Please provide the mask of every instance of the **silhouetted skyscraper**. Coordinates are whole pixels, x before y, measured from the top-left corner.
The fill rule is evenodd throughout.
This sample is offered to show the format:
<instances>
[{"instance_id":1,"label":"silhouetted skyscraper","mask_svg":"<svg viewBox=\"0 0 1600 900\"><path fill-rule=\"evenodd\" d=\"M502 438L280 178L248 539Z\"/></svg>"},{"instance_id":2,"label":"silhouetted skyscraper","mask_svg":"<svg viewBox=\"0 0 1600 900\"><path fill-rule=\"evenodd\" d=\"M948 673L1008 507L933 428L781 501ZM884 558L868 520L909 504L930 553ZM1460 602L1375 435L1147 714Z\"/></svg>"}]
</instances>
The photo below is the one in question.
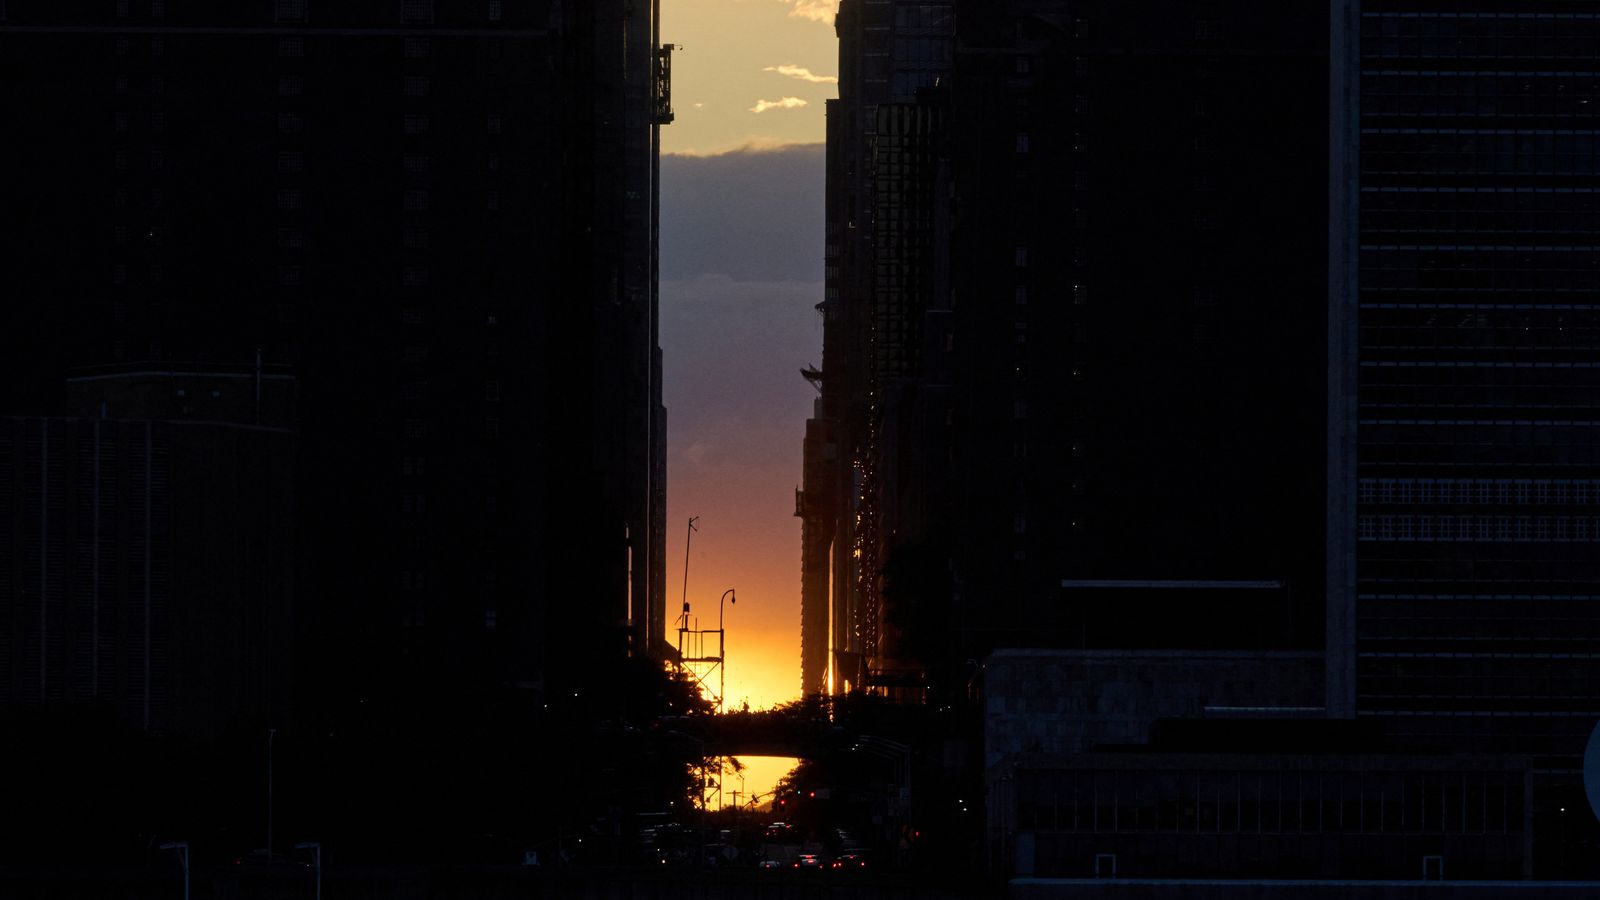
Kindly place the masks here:
<instances>
[{"instance_id":1,"label":"silhouetted skyscraper","mask_svg":"<svg viewBox=\"0 0 1600 900\"><path fill-rule=\"evenodd\" d=\"M889 689L919 687L929 666L948 682L971 680L967 662L996 646L1187 647L1309 647L1321 644L1323 591L1325 263L1325 10L1249 2L1202 9L1179 3L974 2L949 4L845 4L841 9L841 100L830 108L827 319L822 378L824 416L838 424L833 575L835 678Z\"/></svg>"},{"instance_id":2,"label":"silhouetted skyscraper","mask_svg":"<svg viewBox=\"0 0 1600 900\"><path fill-rule=\"evenodd\" d=\"M1330 597L1332 705L1381 720L1396 739L1421 747L1534 756L1541 828L1557 807L1579 805L1578 758L1600 713L1600 558L1600 442L1596 442L1600 322L1592 299L1600 284L1595 252L1600 146L1592 127L1600 99L1600 72L1592 50L1600 39L1600 4L1563 2L1440 3L1372 0L1340 4L1336 19L1334 313L1345 326L1334 359L1342 368L1334 439L1345 451L1334 482L1345 545L1336 548Z\"/></svg>"},{"instance_id":3,"label":"silhouetted skyscraper","mask_svg":"<svg viewBox=\"0 0 1600 900\"><path fill-rule=\"evenodd\" d=\"M655 166L659 125L668 119L653 4L552 0L504 5L463 0L345 3L287 0L249 6L8 2L0 31L5 177L0 202L19 223L5 251L4 411L59 415L68 378L88 371L157 372L196 366L246 372L259 363L294 377L296 592L309 696L332 703L374 694L459 688L542 690L546 680L579 681L571 658L635 648L653 650L665 624L661 605L664 430L656 320ZM107 396L101 415L118 420L146 415Z\"/></svg>"}]
</instances>

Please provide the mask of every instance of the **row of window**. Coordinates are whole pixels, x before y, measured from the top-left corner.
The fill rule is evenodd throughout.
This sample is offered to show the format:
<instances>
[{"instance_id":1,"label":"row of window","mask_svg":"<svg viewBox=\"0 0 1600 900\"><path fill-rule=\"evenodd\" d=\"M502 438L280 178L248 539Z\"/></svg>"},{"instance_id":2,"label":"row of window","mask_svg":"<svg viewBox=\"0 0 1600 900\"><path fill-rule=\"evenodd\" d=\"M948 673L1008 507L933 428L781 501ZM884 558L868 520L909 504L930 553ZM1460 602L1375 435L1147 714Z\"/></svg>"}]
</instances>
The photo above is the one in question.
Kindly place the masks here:
<instances>
[{"instance_id":1,"label":"row of window","mask_svg":"<svg viewBox=\"0 0 1600 900\"><path fill-rule=\"evenodd\" d=\"M1587 516L1427 515L1359 515L1357 519L1358 540L1383 542L1401 541L1520 543L1537 542L1578 543L1600 542L1600 517Z\"/></svg>"},{"instance_id":2,"label":"row of window","mask_svg":"<svg viewBox=\"0 0 1600 900\"><path fill-rule=\"evenodd\" d=\"M1499 773L1423 773L1177 772L1075 772L1048 778L1019 778L1017 798L1018 825L1025 828L1086 832L1265 833L1345 832L1350 833L1510 833L1522 831L1524 787L1517 776Z\"/></svg>"},{"instance_id":3,"label":"row of window","mask_svg":"<svg viewBox=\"0 0 1600 900\"><path fill-rule=\"evenodd\" d=\"M1362 478L1359 483L1360 503L1421 504L1576 505L1600 504L1600 479L1536 479Z\"/></svg>"}]
</instances>

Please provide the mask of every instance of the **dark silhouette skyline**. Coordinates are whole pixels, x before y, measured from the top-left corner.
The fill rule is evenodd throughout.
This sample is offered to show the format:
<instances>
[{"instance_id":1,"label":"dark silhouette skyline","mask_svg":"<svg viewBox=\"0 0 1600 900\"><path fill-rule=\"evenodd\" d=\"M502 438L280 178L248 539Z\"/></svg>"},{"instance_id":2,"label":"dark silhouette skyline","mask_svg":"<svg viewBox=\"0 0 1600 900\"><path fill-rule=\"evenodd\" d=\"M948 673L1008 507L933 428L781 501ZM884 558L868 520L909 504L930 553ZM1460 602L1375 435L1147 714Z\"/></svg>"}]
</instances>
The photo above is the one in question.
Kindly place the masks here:
<instances>
[{"instance_id":1,"label":"dark silhouette skyline","mask_svg":"<svg viewBox=\"0 0 1600 900\"><path fill-rule=\"evenodd\" d=\"M197 872L201 896L303 896L328 858L333 895L737 894L766 883L817 893L1029 896L1213 894L1304 895L1579 896L1600 878L1600 826L1586 808L1581 760L1596 720L1595 500L1593 251L1600 4L1589 0L1207 0L841 0L838 83L824 147L673 160L681 189L663 193L660 130L676 117L659 0L291 0L218 8L155 0L100 4L0 1L0 207L9 212L0 272L0 745L9 792L0 830L0 893L45 897L71 874L81 894L164 895ZM818 391L790 438L799 455L801 701L756 712L706 699L664 635L681 602L665 581L667 427L659 281L665 274L730 341L748 343L763 304L813 290L821 344L793 347L793 375ZM730 756L758 752L804 760L762 808L712 809L741 775ZM764 383L686 359L701 403L752 423ZM732 214L727 196L761 191L786 218ZM661 235L662 203L680 204L681 234ZM680 609L711 622L699 581ZM711 466L730 498L750 483ZM758 272L792 280L745 289Z\"/></svg>"}]
</instances>

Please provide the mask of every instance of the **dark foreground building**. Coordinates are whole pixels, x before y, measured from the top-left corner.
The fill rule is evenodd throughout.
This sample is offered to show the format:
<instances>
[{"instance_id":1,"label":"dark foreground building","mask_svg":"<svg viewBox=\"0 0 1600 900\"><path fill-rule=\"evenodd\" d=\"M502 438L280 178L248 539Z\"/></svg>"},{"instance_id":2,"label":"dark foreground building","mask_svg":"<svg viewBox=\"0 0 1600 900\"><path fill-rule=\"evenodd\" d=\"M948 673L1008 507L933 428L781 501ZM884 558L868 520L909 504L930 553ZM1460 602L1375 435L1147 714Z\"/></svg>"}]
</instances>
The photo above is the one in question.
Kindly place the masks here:
<instances>
[{"instance_id":1,"label":"dark foreground building","mask_svg":"<svg viewBox=\"0 0 1600 900\"><path fill-rule=\"evenodd\" d=\"M1322 644L1324 514L1326 17L1323 7L1276 4L1061 3L845 4L840 11L841 99L829 109L828 276L821 411L834 469L807 468L807 603L832 584L833 688L868 687L915 697L931 684L969 682L971 661L996 646L1312 648ZM807 610L806 648L810 659L828 620ZM828 560L813 545L825 519L834 523ZM820 689L814 663L806 689Z\"/></svg>"},{"instance_id":2,"label":"dark foreground building","mask_svg":"<svg viewBox=\"0 0 1600 900\"><path fill-rule=\"evenodd\" d=\"M379 823L424 844L428 828L490 830L494 798L523 798L534 711L583 710L587 690L662 648L664 466L655 248L658 127L671 119L655 4L605 0L193 3L6 1L0 9L0 199L9 224L0 254L0 413L8 416L0 445L0 696L23 718L64 703L106 710L153 742L230 736L186 781L222 808L171 825L222 829L271 808L260 782L276 757L282 793L275 828L339 828L400 853L367 825ZM210 844L260 847L260 828ZM189 766L164 749L154 772ZM138 811L180 809L177 796Z\"/></svg>"},{"instance_id":3,"label":"dark foreground building","mask_svg":"<svg viewBox=\"0 0 1600 900\"><path fill-rule=\"evenodd\" d=\"M1396 740L1417 749L1526 754L1533 759L1537 869L1542 875L1593 874L1594 822L1561 812L1584 809L1579 768L1585 740L1600 718L1600 530L1600 442L1596 442L1600 320L1590 299L1600 284L1595 252L1600 149L1594 130L1600 76L1592 48L1600 36L1600 3L1419 3L1374 1L1340 4L1336 18L1334 316L1347 327L1334 353L1342 373L1334 399L1343 468L1336 471L1334 518L1345 541L1332 558L1330 616L1331 706L1380 721Z\"/></svg>"},{"instance_id":4,"label":"dark foreground building","mask_svg":"<svg viewBox=\"0 0 1600 900\"><path fill-rule=\"evenodd\" d=\"M529 4L276 2L236 8L143 2L111 4L7 3L0 29L6 179L0 197L14 226L7 244L2 411L32 415L61 415L72 378L107 367L128 371L271 369L292 375L295 489L278 504L293 511L304 674L318 700L449 682L539 691L567 668L565 654L635 649L651 651L665 624L659 598L662 430L656 323L654 211L656 130L663 112L650 7L552 1ZM123 419L138 413L90 401L89 415Z\"/></svg>"},{"instance_id":5,"label":"dark foreground building","mask_svg":"<svg viewBox=\"0 0 1600 900\"><path fill-rule=\"evenodd\" d=\"M295 577L293 498L294 436L281 401L265 421L168 417L48 417L0 419L0 560L0 593L8 600L0 656L0 704L29 704L102 705L144 731L206 740L243 728L263 729L290 719ZM225 390L248 396L251 376L196 372L184 375L144 373L117 378L116 394L138 382L179 406L190 392L201 405ZM291 387L276 376L266 385L271 400L288 401Z\"/></svg>"}]
</instances>

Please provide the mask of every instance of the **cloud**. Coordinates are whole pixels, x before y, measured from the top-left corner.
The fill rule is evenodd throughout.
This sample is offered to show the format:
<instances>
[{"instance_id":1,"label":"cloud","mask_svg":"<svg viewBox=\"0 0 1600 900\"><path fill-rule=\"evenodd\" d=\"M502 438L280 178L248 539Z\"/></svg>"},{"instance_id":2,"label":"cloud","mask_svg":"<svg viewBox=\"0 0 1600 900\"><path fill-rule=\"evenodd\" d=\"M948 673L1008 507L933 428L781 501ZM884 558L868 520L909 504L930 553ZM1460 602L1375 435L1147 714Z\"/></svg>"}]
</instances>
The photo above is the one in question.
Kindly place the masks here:
<instances>
[{"instance_id":1,"label":"cloud","mask_svg":"<svg viewBox=\"0 0 1600 900\"><path fill-rule=\"evenodd\" d=\"M810 83L837 84L839 80L837 76L827 76L814 74L807 68L790 64L765 67L763 71L776 73Z\"/></svg>"},{"instance_id":2,"label":"cloud","mask_svg":"<svg viewBox=\"0 0 1600 900\"><path fill-rule=\"evenodd\" d=\"M749 143L733 151L712 155L668 154L662 157L660 260L662 281L692 279L715 273L740 281L820 282L823 278L824 237L825 151L823 144L783 144L769 140Z\"/></svg>"},{"instance_id":3,"label":"cloud","mask_svg":"<svg viewBox=\"0 0 1600 900\"><path fill-rule=\"evenodd\" d=\"M775 101L771 101L763 99L758 101L755 106L751 107L750 111L754 113L762 113L771 109L795 109L804 107L808 105L807 101L797 97L789 96Z\"/></svg>"},{"instance_id":4,"label":"cloud","mask_svg":"<svg viewBox=\"0 0 1600 900\"><path fill-rule=\"evenodd\" d=\"M830 25L834 23L840 0L793 0L794 6L788 15L792 17L808 19Z\"/></svg>"}]
</instances>

